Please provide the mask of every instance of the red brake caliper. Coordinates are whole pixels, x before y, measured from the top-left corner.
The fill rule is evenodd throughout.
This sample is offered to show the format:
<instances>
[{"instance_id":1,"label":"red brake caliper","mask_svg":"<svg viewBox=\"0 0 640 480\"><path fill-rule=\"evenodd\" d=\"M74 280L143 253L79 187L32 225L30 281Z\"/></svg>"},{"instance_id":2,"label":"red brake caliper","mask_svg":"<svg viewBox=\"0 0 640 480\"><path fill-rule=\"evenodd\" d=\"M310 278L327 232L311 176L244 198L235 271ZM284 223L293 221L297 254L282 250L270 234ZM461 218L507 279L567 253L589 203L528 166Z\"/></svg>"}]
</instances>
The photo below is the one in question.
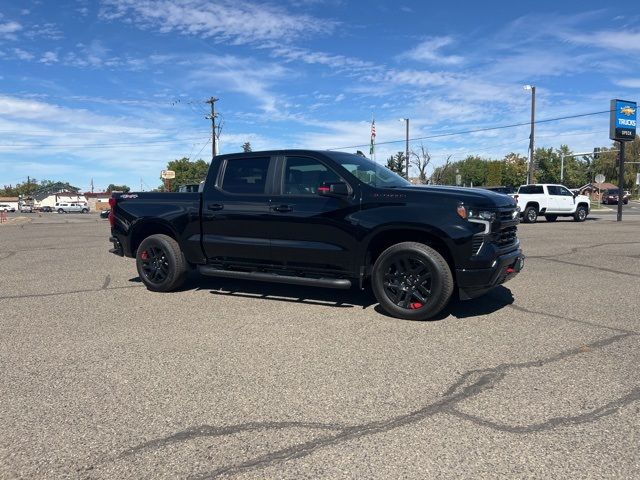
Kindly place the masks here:
<instances>
[{"instance_id":1,"label":"red brake caliper","mask_svg":"<svg viewBox=\"0 0 640 480\"><path fill-rule=\"evenodd\" d=\"M148 258L148 252L146 251L142 251L140 255L140 258L143 260L147 260Z\"/></svg>"},{"instance_id":2,"label":"red brake caliper","mask_svg":"<svg viewBox=\"0 0 640 480\"><path fill-rule=\"evenodd\" d=\"M423 304L419 302L415 302L410 304L410 309L418 309L424 306L423 305Z\"/></svg>"}]
</instances>

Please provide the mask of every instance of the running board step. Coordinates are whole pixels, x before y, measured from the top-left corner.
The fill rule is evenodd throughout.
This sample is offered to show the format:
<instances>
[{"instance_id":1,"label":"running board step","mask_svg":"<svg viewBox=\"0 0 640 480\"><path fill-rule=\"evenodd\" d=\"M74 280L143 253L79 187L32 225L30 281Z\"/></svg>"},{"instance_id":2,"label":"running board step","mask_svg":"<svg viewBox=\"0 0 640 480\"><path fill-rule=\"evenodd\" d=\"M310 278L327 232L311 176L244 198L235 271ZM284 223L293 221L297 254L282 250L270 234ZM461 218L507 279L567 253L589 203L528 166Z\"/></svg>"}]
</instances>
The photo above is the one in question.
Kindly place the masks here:
<instances>
[{"instance_id":1,"label":"running board step","mask_svg":"<svg viewBox=\"0 0 640 480\"><path fill-rule=\"evenodd\" d=\"M200 274L208 276L259 281L263 281L277 283L282 283L340 289L349 289L351 286L351 281L347 279L319 278L314 278L294 276L281 275L273 273L253 272L226 270L204 265L197 268Z\"/></svg>"}]
</instances>

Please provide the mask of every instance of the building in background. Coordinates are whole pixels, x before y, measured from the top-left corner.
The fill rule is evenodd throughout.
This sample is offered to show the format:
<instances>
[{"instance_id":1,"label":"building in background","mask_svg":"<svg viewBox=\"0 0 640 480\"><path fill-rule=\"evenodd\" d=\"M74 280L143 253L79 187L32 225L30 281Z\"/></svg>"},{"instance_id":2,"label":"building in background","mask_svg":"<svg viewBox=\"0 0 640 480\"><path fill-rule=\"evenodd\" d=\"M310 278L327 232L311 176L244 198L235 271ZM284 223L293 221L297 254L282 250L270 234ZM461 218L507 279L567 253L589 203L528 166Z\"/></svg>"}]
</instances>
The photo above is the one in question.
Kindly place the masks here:
<instances>
[{"instance_id":1,"label":"building in background","mask_svg":"<svg viewBox=\"0 0 640 480\"><path fill-rule=\"evenodd\" d=\"M101 211L110 209L108 201L111 196L111 192L98 192L94 193L90 192L85 192L84 195L89 206L91 211Z\"/></svg>"}]
</instances>

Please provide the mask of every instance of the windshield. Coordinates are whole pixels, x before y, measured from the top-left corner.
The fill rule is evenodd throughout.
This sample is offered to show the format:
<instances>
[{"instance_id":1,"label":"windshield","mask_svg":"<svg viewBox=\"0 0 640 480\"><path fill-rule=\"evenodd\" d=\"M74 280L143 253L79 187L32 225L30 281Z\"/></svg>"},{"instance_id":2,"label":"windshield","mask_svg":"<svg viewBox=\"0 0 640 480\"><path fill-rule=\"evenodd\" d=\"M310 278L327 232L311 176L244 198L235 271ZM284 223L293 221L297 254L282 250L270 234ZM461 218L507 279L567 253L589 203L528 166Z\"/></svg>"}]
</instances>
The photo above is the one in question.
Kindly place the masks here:
<instances>
[{"instance_id":1,"label":"windshield","mask_svg":"<svg viewBox=\"0 0 640 480\"><path fill-rule=\"evenodd\" d=\"M402 187L412 185L408 181L393 172L387 168L359 155L337 152L326 152L326 155L339 164L362 182L375 187Z\"/></svg>"},{"instance_id":2,"label":"windshield","mask_svg":"<svg viewBox=\"0 0 640 480\"><path fill-rule=\"evenodd\" d=\"M619 191L620 190L614 189L616 190L610 189L612 190L608 190L607 193L609 195L618 195Z\"/></svg>"}]
</instances>

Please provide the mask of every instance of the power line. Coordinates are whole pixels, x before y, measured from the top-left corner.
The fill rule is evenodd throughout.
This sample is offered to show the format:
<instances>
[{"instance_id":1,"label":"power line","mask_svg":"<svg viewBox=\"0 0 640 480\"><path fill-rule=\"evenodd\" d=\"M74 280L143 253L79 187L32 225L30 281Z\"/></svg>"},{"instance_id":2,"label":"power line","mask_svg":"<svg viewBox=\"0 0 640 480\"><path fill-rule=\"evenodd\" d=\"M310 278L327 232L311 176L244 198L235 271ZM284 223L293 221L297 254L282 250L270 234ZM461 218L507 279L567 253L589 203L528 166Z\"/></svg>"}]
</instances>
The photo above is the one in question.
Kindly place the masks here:
<instances>
[{"instance_id":1,"label":"power line","mask_svg":"<svg viewBox=\"0 0 640 480\"><path fill-rule=\"evenodd\" d=\"M200 150L193 158L194 158L200 155L200 154L208 144L211 140L209 137Z\"/></svg>"},{"instance_id":2,"label":"power line","mask_svg":"<svg viewBox=\"0 0 640 480\"><path fill-rule=\"evenodd\" d=\"M417 137L409 139L411 141L423 140L461 135L466 134L490 131L512 128L522 126L527 126L531 124L530 120L529 122L524 122L506 125L487 127L462 131L453 132ZM606 113L610 113L610 109L604 111L592 112L588 113L566 116L540 120L535 121L534 123L538 124L583 117L597 115ZM361 144L357 145L330 148L326 150L338 150L349 149L368 146L370 144ZM405 142L406 139L375 143L377 145L381 145Z\"/></svg>"},{"instance_id":3,"label":"power line","mask_svg":"<svg viewBox=\"0 0 640 480\"><path fill-rule=\"evenodd\" d=\"M180 139L132 142L106 144L66 144L68 145L60 144L0 144L0 148L25 147L40 148L38 147L53 148L94 148L117 147L160 144L175 143L190 140L201 140L202 137L187 137Z\"/></svg>"}]
</instances>

